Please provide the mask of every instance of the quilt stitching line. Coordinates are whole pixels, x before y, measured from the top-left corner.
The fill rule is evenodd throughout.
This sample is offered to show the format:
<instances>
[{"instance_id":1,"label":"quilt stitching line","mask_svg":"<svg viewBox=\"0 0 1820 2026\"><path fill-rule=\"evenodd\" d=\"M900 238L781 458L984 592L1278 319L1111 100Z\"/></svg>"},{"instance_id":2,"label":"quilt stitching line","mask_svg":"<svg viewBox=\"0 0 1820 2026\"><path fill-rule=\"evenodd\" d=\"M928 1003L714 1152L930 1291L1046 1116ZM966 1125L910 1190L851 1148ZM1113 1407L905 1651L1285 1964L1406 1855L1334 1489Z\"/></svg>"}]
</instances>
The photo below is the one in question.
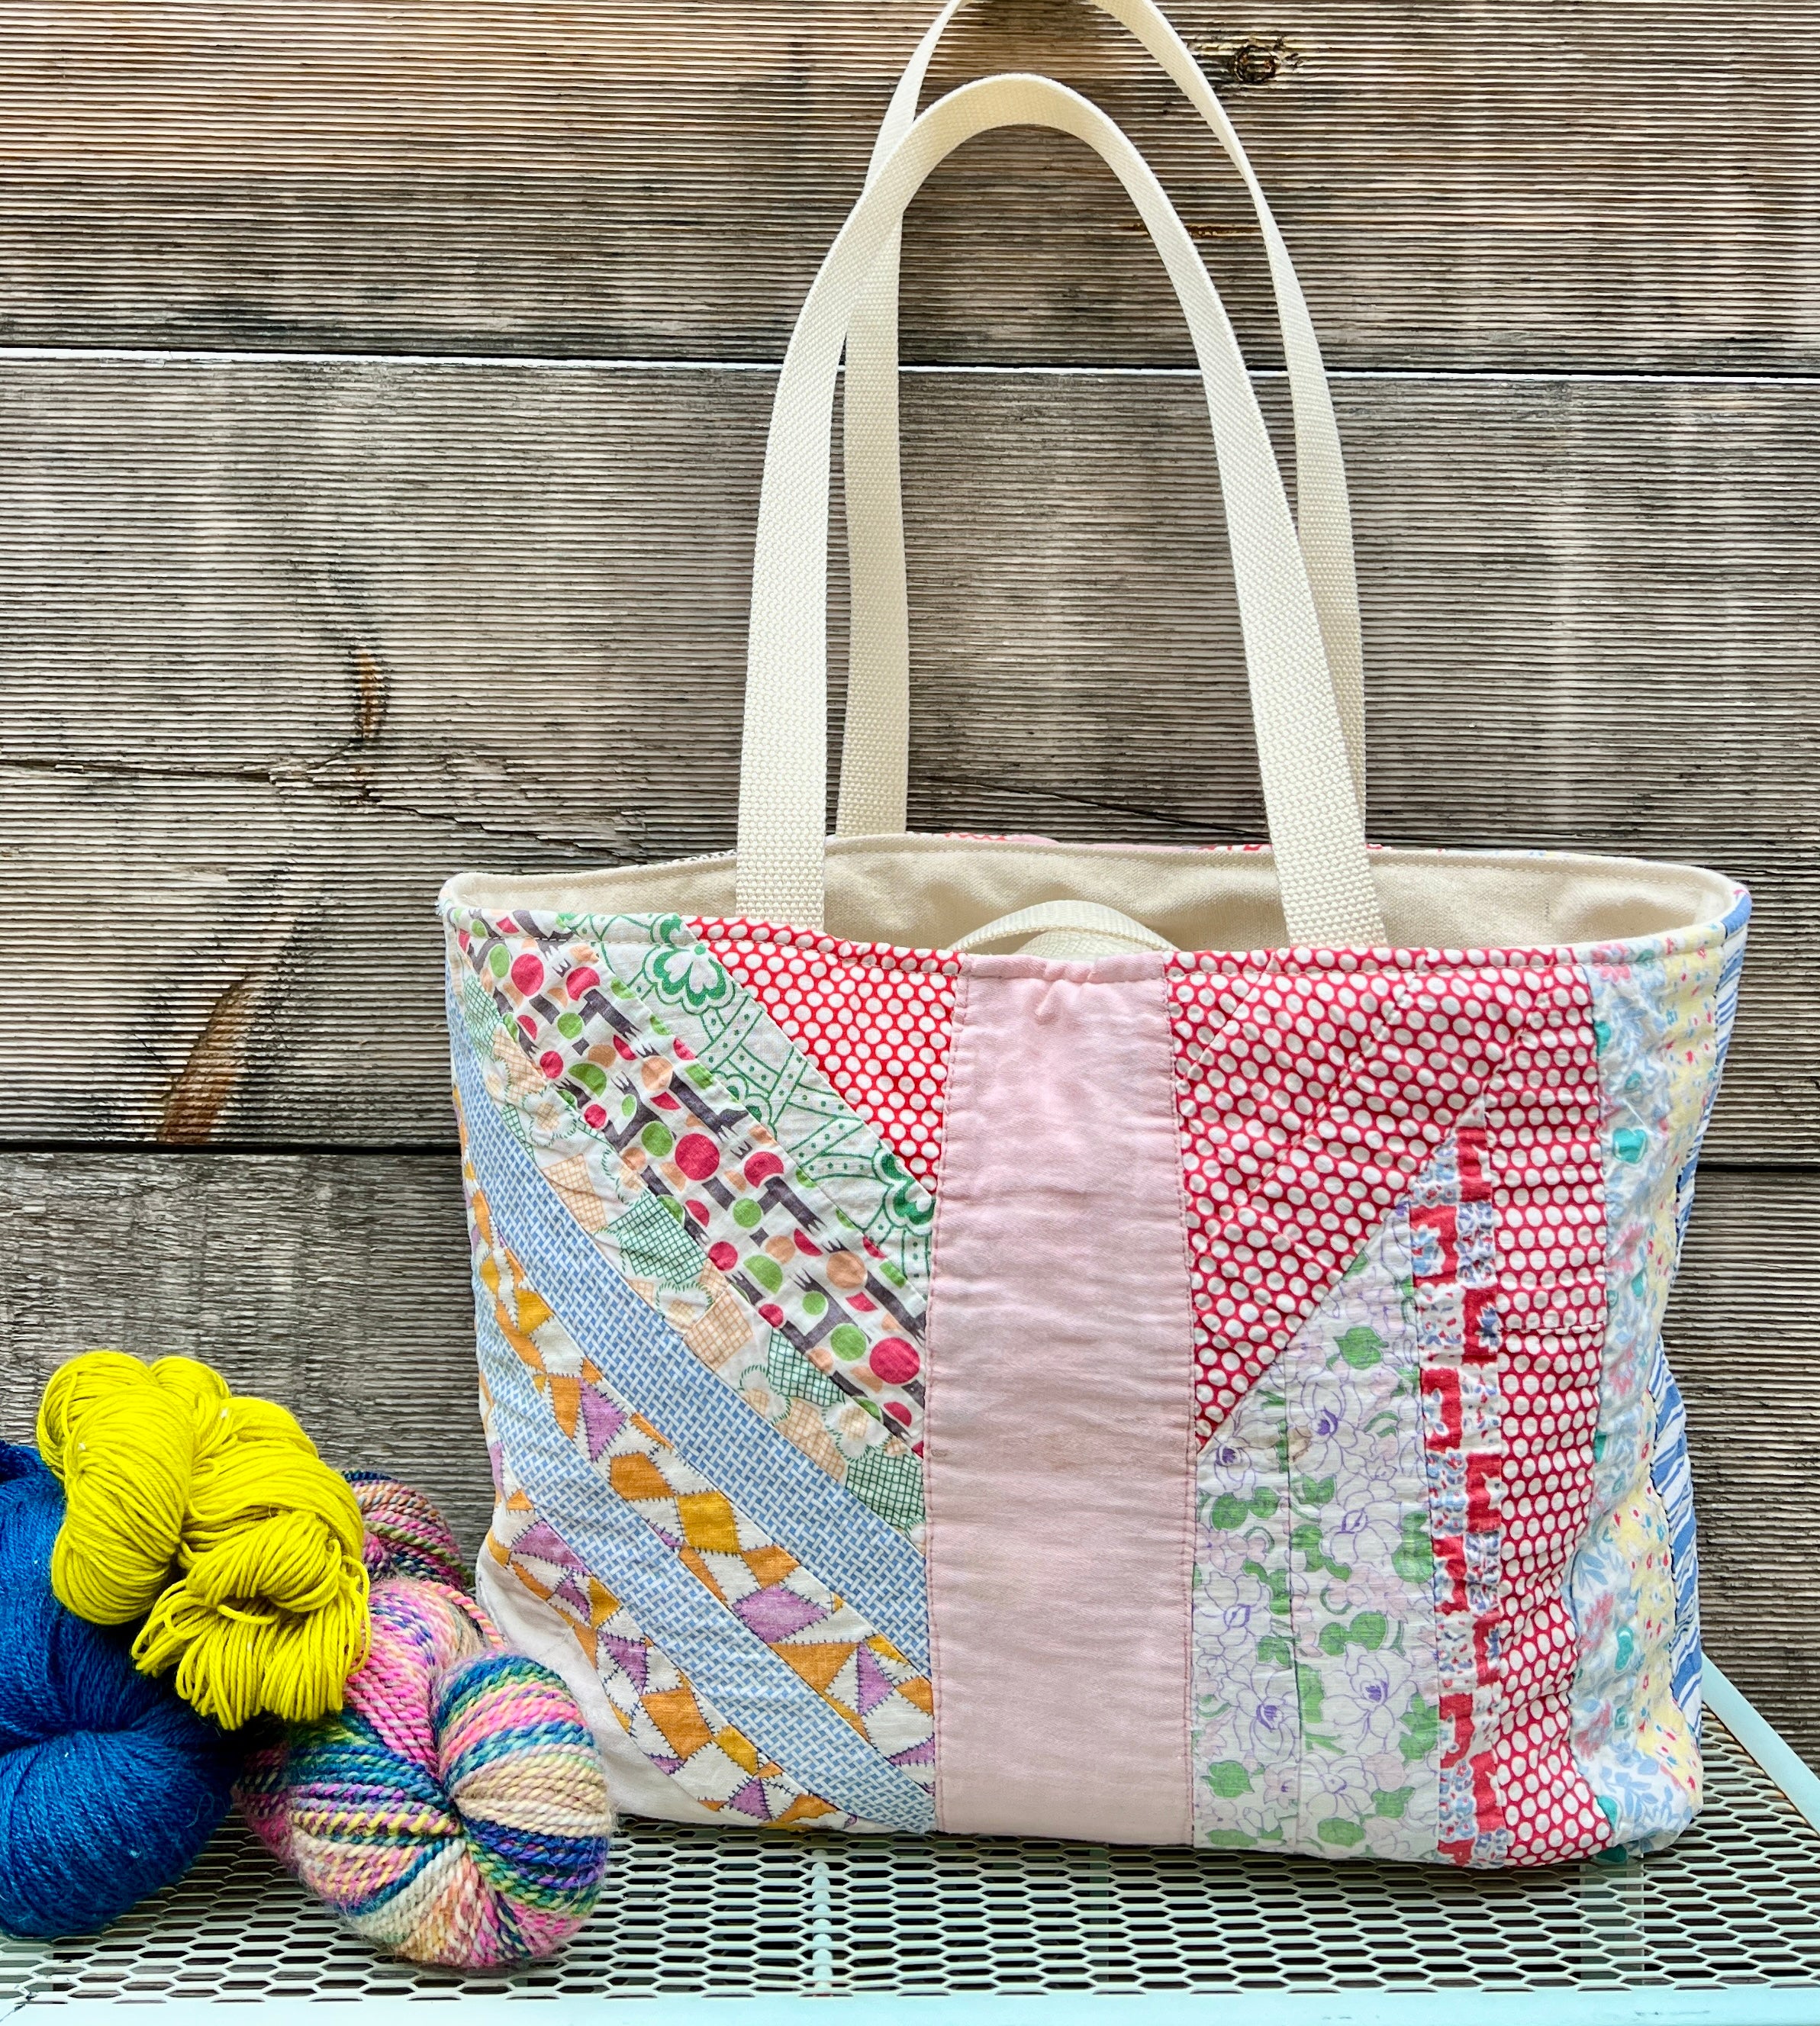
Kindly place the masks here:
<instances>
[{"instance_id":1,"label":"quilt stitching line","mask_svg":"<svg viewBox=\"0 0 1820 2026\"><path fill-rule=\"evenodd\" d=\"M928 1626L929 1674L933 1687L936 1743L935 1796L938 1824L945 1814L942 1757L941 1750L942 1671L941 1631L938 1617L931 1611ZM942 1227L946 1199L938 1192L932 1239L930 1296L932 1322L935 1321L934 1295L939 1283ZM957 1041L963 1029L969 1000L969 980L963 970L955 982L953 1030ZM938 1505L931 1500L928 1508L924 1542L925 1554L933 1556L932 1542L941 1520ZM939 1363L932 1343L929 1384L932 1390L940 1383Z\"/></svg>"},{"instance_id":2,"label":"quilt stitching line","mask_svg":"<svg viewBox=\"0 0 1820 2026\"><path fill-rule=\"evenodd\" d=\"M1196 1744L1197 1726L1195 1619L1196 1604L1200 1444L1196 1427L1196 1376L1192 1354L1195 1332L1194 1266L1179 1103L1176 1103L1175 1219L1183 1273L1182 1290L1188 1311L1190 1352L1182 1431L1184 1446L1179 1555L1183 1579L1183 1745L1190 1787L1184 1804L1187 1822L1187 1843L1195 1842L1195 1807L1197 1793ZM1173 984L1166 966L1159 974L1166 1080L1173 1103L1176 1077Z\"/></svg>"}]
</instances>

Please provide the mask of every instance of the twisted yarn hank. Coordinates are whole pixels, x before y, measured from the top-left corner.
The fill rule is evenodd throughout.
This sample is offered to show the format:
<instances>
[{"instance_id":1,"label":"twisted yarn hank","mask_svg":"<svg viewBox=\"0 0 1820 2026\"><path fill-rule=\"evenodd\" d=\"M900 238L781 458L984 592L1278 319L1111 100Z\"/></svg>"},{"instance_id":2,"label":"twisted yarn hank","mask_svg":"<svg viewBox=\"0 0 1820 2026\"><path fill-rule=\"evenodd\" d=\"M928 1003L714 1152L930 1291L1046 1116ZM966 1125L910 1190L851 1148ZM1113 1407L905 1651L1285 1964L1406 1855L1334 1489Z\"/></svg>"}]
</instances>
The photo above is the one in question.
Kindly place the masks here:
<instances>
[{"instance_id":1,"label":"twisted yarn hank","mask_svg":"<svg viewBox=\"0 0 1820 2026\"><path fill-rule=\"evenodd\" d=\"M462 1592L470 1588L466 1562L453 1534L433 1502L424 1494L405 1483L378 1472L345 1472L361 1512L366 1530L363 1559L371 1579L400 1576L441 1582Z\"/></svg>"},{"instance_id":2,"label":"twisted yarn hank","mask_svg":"<svg viewBox=\"0 0 1820 2026\"><path fill-rule=\"evenodd\" d=\"M166 1685L135 1671L123 1636L74 1616L51 1592L51 1558L64 1512L57 1483L28 1449L0 1444L0 1926L16 1934L53 1937L100 1929L149 1895L182 1877L227 1812L238 1752L220 1732L186 1707Z\"/></svg>"},{"instance_id":3,"label":"twisted yarn hank","mask_svg":"<svg viewBox=\"0 0 1820 2026\"><path fill-rule=\"evenodd\" d=\"M177 1693L230 1730L264 1711L289 1722L310 1721L340 1707L344 1682L367 1651L367 1583L360 1508L348 1484L324 1463L294 1416L269 1402L236 1395L208 1365L174 1357L147 1365L120 1352L98 1351L76 1358L54 1373L41 1401L37 1438L43 1460L62 1481L68 1506L50 1564L54 1593L72 1612L100 1625L146 1619L131 1650L140 1671L154 1675L174 1670Z\"/></svg>"},{"instance_id":4,"label":"twisted yarn hank","mask_svg":"<svg viewBox=\"0 0 1820 2026\"><path fill-rule=\"evenodd\" d=\"M480 1607L444 1585L397 1577L379 1581L372 1590L372 1652L352 1679L343 1711L252 1757L240 1788L242 1806L257 1834L318 1896L373 1942L409 1958L462 1968L485 1968L553 1954L581 1924L596 1902L608 1854L612 1818L603 1769L588 1729L562 1679L538 1663L507 1650Z\"/></svg>"}]
</instances>

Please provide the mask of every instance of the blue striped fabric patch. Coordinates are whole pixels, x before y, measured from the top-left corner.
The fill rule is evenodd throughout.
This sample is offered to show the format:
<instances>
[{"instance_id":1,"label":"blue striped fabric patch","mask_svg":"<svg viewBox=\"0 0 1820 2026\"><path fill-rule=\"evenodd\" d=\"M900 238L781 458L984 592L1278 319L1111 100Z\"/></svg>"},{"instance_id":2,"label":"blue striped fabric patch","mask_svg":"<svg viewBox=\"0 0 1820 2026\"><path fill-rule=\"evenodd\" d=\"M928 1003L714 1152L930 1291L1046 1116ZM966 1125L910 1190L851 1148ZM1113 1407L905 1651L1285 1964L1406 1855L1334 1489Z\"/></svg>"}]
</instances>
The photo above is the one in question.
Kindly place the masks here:
<instances>
[{"instance_id":1,"label":"blue striped fabric patch","mask_svg":"<svg viewBox=\"0 0 1820 2026\"><path fill-rule=\"evenodd\" d=\"M897 1531L849 1495L691 1354L674 1329L630 1288L603 1258L498 1116L453 1008L450 1019L456 1074L470 1150L500 1240L521 1262L530 1283L615 1390L653 1420L681 1457L874 1625L920 1669L929 1665L926 1574L922 1556Z\"/></svg>"},{"instance_id":2,"label":"blue striped fabric patch","mask_svg":"<svg viewBox=\"0 0 1820 2026\"><path fill-rule=\"evenodd\" d=\"M1669 1366L1663 1342L1659 1335L1653 1348L1648 1384L1651 1397L1660 1404L1651 1479L1663 1501L1669 1526L1676 1597L1672 1689L1675 1702L1691 1720L1697 1722L1700 1699L1702 1656L1697 1593L1698 1573L1696 1523L1684 1403Z\"/></svg>"},{"instance_id":3,"label":"blue striped fabric patch","mask_svg":"<svg viewBox=\"0 0 1820 2026\"><path fill-rule=\"evenodd\" d=\"M1666 1346L1659 1335L1653 1348L1649 1384L1650 1396L1660 1404L1651 1479L1663 1501L1669 1525L1677 1605L1673 1652L1672 1693L1677 1704L1697 1729L1701 1707L1703 1656L1699 1614L1697 1531L1684 1402L1667 1361ZM1733 1030L1752 903L1744 894L1722 923L1726 933L1715 1004L1716 1058L1695 1149L1676 1178L1676 1250L1684 1246L1694 1200L1700 1145L1719 1087Z\"/></svg>"},{"instance_id":4,"label":"blue striped fabric patch","mask_svg":"<svg viewBox=\"0 0 1820 2026\"><path fill-rule=\"evenodd\" d=\"M1722 947L1715 1016L1716 1033L1715 1059L1699 1134L1692 1154L1677 1178L1677 1243L1684 1244L1693 1207L1700 1145L1717 1095L1729 1052L1737 1011L1740 981L1747 947L1746 926L1752 908L1748 894L1742 896L1722 923L1726 939Z\"/></svg>"},{"instance_id":5,"label":"blue striped fabric patch","mask_svg":"<svg viewBox=\"0 0 1820 2026\"><path fill-rule=\"evenodd\" d=\"M712 1705L806 1788L863 1819L916 1833L934 1828L932 1798L877 1752L680 1563L673 1549L577 1455L482 1298L477 1304L481 1361L494 1408L496 1429L514 1473L542 1517L617 1596Z\"/></svg>"}]
</instances>

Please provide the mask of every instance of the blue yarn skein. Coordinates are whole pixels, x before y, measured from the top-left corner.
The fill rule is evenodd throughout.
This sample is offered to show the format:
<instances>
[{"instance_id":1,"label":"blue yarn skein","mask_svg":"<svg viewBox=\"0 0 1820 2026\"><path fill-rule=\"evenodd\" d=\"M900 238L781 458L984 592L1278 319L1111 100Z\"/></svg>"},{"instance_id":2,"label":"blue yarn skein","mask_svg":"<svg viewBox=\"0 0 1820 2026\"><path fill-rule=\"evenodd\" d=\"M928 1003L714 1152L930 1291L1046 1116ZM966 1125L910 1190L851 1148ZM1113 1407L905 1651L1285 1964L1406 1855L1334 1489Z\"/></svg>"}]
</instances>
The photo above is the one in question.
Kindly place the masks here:
<instances>
[{"instance_id":1,"label":"blue yarn skein","mask_svg":"<svg viewBox=\"0 0 1820 2026\"><path fill-rule=\"evenodd\" d=\"M218 1731L178 1699L168 1684L138 1674L129 1654L131 1630L98 1627L74 1616L51 1593L49 1566L64 1503L60 1486L31 1449L0 1443L0 1926L17 1935L50 1937L95 1931L186 1873L227 1811L238 1755Z\"/></svg>"}]
</instances>

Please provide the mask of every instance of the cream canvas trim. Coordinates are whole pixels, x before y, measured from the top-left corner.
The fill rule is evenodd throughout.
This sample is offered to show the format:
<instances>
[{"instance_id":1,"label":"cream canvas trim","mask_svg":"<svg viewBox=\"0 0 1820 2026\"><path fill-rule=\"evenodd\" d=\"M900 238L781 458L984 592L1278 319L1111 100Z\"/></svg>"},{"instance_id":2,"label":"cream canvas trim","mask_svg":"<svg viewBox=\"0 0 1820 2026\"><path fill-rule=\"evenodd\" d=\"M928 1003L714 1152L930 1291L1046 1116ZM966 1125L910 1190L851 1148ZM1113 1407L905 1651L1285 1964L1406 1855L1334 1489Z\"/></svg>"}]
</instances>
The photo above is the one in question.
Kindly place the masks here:
<instances>
[{"instance_id":1,"label":"cream canvas trim","mask_svg":"<svg viewBox=\"0 0 1820 2026\"><path fill-rule=\"evenodd\" d=\"M897 834L907 829L909 652L899 447L897 322L901 232L893 230L878 259L848 333L844 389L845 470L852 610L846 713L836 829L840 835ZM1321 624L1361 816L1365 807L1365 724L1358 601L1343 459L1330 392L1311 318L1288 249L1237 134L1198 62L1154 0L1093 0L1143 43L1207 123L1242 179L1257 215L1278 308L1295 427L1297 528ZM912 57L885 116L868 175L871 182L912 124L930 62L949 25L972 0L949 0Z\"/></svg>"},{"instance_id":2,"label":"cream canvas trim","mask_svg":"<svg viewBox=\"0 0 1820 2026\"><path fill-rule=\"evenodd\" d=\"M1177 949L1250 952L1283 948L1288 941L1271 853L1041 842L986 842L975 838L911 835L827 842L827 928L836 937L916 949L950 949L971 932L1022 909L1052 901L1091 901L1133 917ZM1486 951L1616 944L1717 926L1735 905L1735 886L1722 875L1694 867L1570 853L1450 852L1388 849L1371 853L1391 947ZM736 915L735 860L730 855L541 879L468 873L449 882L444 901L496 915L518 909L586 915L657 910L720 919Z\"/></svg>"},{"instance_id":3,"label":"cream canvas trim","mask_svg":"<svg viewBox=\"0 0 1820 2026\"><path fill-rule=\"evenodd\" d=\"M1270 442L1225 311L1188 234L1147 164L1112 121L1081 96L1046 78L1008 75L963 86L921 116L882 166L834 244L805 304L781 371L769 437L755 554L739 816L739 911L746 915L815 927L823 922L827 697L827 592L830 433L841 348L868 276L916 190L936 165L970 138L1001 125L1026 123L1054 127L1092 146L1118 174L1159 248L1187 316L1205 384L1227 517L1267 816L1289 940L1338 948L1380 946L1384 940L1350 767L1309 579Z\"/></svg>"}]
</instances>

